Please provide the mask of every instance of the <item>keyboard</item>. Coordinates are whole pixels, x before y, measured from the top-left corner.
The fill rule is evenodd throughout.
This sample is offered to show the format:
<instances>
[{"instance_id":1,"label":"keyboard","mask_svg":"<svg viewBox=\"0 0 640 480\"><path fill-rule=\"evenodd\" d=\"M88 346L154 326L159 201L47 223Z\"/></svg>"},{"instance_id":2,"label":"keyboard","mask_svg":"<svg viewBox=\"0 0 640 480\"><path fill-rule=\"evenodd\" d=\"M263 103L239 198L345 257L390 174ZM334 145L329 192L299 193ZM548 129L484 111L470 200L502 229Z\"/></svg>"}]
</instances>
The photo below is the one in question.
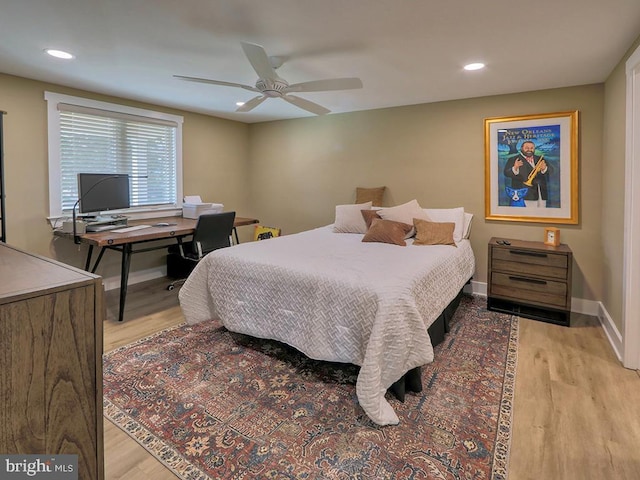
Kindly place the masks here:
<instances>
[{"instance_id":1,"label":"keyboard","mask_svg":"<svg viewBox=\"0 0 640 480\"><path fill-rule=\"evenodd\" d=\"M105 225L88 225L86 228L86 232L89 233L94 233L113 230L119 228L119 225L107 224Z\"/></svg>"},{"instance_id":2,"label":"keyboard","mask_svg":"<svg viewBox=\"0 0 640 480\"><path fill-rule=\"evenodd\" d=\"M136 225L134 226L126 227L122 228L118 228L111 231L114 233L126 233L142 229L149 228L152 226L150 225Z\"/></svg>"}]
</instances>

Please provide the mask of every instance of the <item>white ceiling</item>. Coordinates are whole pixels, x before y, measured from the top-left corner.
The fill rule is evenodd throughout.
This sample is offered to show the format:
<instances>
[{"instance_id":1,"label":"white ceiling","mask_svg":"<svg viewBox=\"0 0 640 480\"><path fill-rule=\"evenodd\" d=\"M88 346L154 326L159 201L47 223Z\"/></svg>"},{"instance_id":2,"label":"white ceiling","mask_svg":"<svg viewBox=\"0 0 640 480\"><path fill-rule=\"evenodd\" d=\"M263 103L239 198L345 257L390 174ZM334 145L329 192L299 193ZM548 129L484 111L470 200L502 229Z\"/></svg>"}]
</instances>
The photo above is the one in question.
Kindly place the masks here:
<instances>
[{"instance_id":1,"label":"white ceiling","mask_svg":"<svg viewBox=\"0 0 640 480\"><path fill-rule=\"evenodd\" d=\"M174 78L174 74L254 85L257 77L241 49L241 41L261 44L269 54L287 59L277 73L290 83L337 77L361 77L365 88L357 90L297 94L337 113L603 82L640 33L640 0L329 0L9 0L0 0L0 72L96 92L248 122L313 116L280 99L269 99L249 113L236 113L235 101L251 99L256 93L237 88L188 82ZM63 61L43 54L45 48L68 50L77 56L73 61ZM475 61L485 62L488 68L475 72L463 72L462 65Z\"/></svg>"}]
</instances>

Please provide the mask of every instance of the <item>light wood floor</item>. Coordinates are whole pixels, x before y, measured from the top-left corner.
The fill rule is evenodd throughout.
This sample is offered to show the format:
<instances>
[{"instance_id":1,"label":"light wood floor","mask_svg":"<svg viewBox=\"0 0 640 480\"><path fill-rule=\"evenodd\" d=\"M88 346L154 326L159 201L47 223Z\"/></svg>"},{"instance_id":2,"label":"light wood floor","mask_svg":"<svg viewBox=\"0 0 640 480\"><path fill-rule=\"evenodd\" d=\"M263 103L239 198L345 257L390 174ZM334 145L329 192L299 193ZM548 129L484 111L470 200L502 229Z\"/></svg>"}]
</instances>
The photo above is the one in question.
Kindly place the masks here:
<instances>
[{"instance_id":1,"label":"light wood floor","mask_svg":"<svg viewBox=\"0 0 640 480\"><path fill-rule=\"evenodd\" d=\"M640 379L637 372L623 368L617 360L596 319L574 314L571 329L525 319L520 319L520 331L512 440L508 480L640 480ZM167 282L162 280L129 287L125 322L116 322L118 300L116 291L107 293L107 318L104 324L104 346L105 352L144 337L154 332L183 322L177 299L177 290L170 292L164 288ZM125 479L130 480L175 480L176 476L109 421L105 419L105 480Z\"/></svg>"}]
</instances>

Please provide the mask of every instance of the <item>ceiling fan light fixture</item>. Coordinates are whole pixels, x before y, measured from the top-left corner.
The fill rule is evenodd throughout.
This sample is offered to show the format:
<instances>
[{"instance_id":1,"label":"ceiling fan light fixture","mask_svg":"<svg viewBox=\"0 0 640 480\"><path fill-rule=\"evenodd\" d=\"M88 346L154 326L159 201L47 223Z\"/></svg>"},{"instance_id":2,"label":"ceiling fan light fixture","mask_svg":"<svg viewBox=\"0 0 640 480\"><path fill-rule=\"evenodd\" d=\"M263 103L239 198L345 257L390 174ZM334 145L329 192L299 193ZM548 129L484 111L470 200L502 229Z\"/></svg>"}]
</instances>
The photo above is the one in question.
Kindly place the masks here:
<instances>
[{"instance_id":1,"label":"ceiling fan light fixture","mask_svg":"<svg viewBox=\"0 0 640 480\"><path fill-rule=\"evenodd\" d=\"M195 82L240 88L258 93L258 95L245 102L237 102L236 112L249 112L270 98L280 98L293 105L316 115L324 115L330 113L330 110L309 100L290 94L292 92L315 92L357 89L363 88L362 81L358 78L335 78L302 82L291 85L276 74L273 58L269 57L262 46L254 44L242 42L241 46L249 62L258 76L255 86L225 81L178 75L174 75L175 78ZM276 63L282 64L286 57L278 57L281 61Z\"/></svg>"},{"instance_id":2,"label":"ceiling fan light fixture","mask_svg":"<svg viewBox=\"0 0 640 480\"><path fill-rule=\"evenodd\" d=\"M474 63L470 63L464 66L464 70L469 71L473 71L480 70L484 68L485 68L485 64L480 62L476 62Z\"/></svg>"},{"instance_id":3,"label":"ceiling fan light fixture","mask_svg":"<svg viewBox=\"0 0 640 480\"><path fill-rule=\"evenodd\" d=\"M262 92L266 96L271 98L280 97L285 93L289 86L288 82L282 79L270 79L260 78L256 83L256 88Z\"/></svg>"},{"instance_id":4,"label":"ceiling fan light fixture","mask_svg":"<svg viewBox=\"0 0 640 480\"><path fill-rule=\"evenodd\" d=\"M60 50L54 49L44 49L45 53L56 58L68 60L76 57L72 54L68 52Z\"/></svg>"}]
</instances>

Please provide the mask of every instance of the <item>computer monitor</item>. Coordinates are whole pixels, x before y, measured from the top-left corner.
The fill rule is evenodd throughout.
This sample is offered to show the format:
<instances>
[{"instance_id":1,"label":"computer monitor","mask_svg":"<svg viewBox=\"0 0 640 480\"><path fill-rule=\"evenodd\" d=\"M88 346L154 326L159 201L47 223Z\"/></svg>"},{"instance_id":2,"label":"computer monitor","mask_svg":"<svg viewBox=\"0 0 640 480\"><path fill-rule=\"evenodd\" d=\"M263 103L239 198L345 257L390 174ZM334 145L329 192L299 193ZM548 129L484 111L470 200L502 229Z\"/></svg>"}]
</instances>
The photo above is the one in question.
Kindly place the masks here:
<instances>
[{"instance_id":1,"label":"computer monitor","mask_svg":"<svg viewBox=\"0 0 640 480\"><path fill-rule=\"evenodd\" d=\"M126 174L107 174L85 173L78 173L77 177L78 182L79 212L83 214L94 214L103 211L122 209L130 207L130 191L129 176Z\"/></svg>"}]
</instances>

